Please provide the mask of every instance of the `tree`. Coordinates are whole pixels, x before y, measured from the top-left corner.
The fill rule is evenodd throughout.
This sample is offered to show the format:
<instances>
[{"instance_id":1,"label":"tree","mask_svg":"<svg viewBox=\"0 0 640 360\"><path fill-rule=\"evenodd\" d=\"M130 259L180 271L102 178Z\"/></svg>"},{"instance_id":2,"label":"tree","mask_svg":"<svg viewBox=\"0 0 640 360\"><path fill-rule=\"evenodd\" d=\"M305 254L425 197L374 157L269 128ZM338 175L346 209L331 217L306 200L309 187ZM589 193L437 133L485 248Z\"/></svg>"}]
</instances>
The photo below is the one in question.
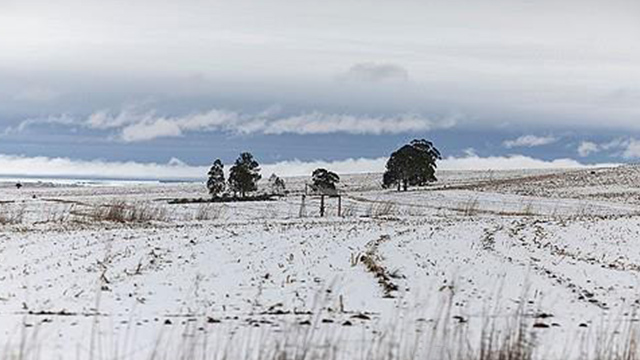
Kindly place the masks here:
<instances>
[{"instance_id":1,"label":"tree","mask_svg":"<svg viewBox=\"0 0 640 360\"><path fill-rule=\"evenodd\" d=\"M401 188L405 191L411 186L423 186L430 182L436 181L435 172L437 166L436 161L441 159L441 154L434 146L432 142L423 139L419 140L414 140L392 153L386 165L386 170L383 176L383 187L388 188L396 185L399 192Z\"/></svg>"},{"instance_id":2,"label":"tree","mask_svg":"<svg viewBox=\"0 0 640 360\"><path fill-rule=\"evenodd\" d=\"M272 194L279 195L284 195L286 188L284 180L283 180L274 173L270 176L269 181L269 187L271 191Z\"/></svg>"},{"instance_id":3,"label":"tree","mask_svg":"<svg viewBox=\"0 0 640 360\"><path fill-rule=\"evenodd\" d=\"M240 193L242 197L245 197L248 192L257 191L257 182L261 179L259 163L254 159L252 154L245 152L240 154L234 165L231 167L228 180L230 188L236 193Z\"/></svg>"},{"instance_id":4,"label":"tree","mask_svg":"<svg viewBox=\"0 0 640 360\"><path fill-rule=\"evenodd\" d=\"M313 171L312 176L313 188L317 191L324 193L335 193L336 189L336 185L340 180L339 176L335 173L327 170L323 168L319 168Z\"/></svg>"},{"instance_id":5,"label":"tree","mask_svg":"<svg viewBox=\"0 0 640 360\"><path fill-rule=\"evenodd\" d=\"M223 170L224 166L220 159L216 159L208 173L209 177L206 185L210 195L213 197L216 197L223 193L226 187L225 179Z\"/></svg>"}]
</instances>

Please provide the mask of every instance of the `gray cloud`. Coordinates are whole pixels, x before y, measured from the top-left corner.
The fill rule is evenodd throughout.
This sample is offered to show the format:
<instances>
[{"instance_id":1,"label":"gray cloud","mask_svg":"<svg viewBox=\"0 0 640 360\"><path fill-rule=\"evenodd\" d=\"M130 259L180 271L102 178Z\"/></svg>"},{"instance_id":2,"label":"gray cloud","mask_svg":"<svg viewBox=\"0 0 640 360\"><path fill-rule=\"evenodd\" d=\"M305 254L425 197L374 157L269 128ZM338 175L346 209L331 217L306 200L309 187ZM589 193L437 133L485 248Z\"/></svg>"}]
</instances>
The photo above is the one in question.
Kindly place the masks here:
<instances>
[{"instance_id":1,"label":"gray cloud","mask_svg":"<svg viewBox=\"0 0 640 360\"><path fill-rule=\"evenodd\" d=\"M32 86L23 89L14 94L14 99L17 101L22 101L32 103L44 103L52 101L59 97L60 95L59 93L50 88L42 86Z\"/></svg>"},{"instance_id":2,"label":"gray cloud","mask_svg":"<svg viewBox=\"0 0 640 360\"><path fill-rule=\"evenodd\" d=\"M46 99L57 112L84 113L101 108L116 108L125 101L150 96L172 100L169 113L179 113L198 99L208 107L246 109L276 103L285 103L304 113L382 113L386 114L459 112L472 115L474 125L480 127L506 123L515 128L521 125L639 129L640 47L638 42L640 3L631 0L495 1L449 0L393 2L378 0L368 2L287 0L209 2L202 0L175 2L143 0L106 2L66 0L54 1L17 1L0 13L0 33L13 35L0 38L1 115L34 114L33 106L17 99ZM20 94L25 83L43 86ZM335 81L337 73L358 81ZM55 89L68 96L57 96L42 89ZM177 134L166 122L162 132Z\"/></svg>"},{"instance_id":3,"label":"gray cloud","mask_svg":"<svg viewBox=\"0 0 640 360\"><path fill-rule=\"evenodd\" d=\"M366 82L405 82L409 80L409 72L403 67L395 64L387 63L359 63L354 65L344 74L340 78L347 81Z\"/></svg>"}]
</instances>

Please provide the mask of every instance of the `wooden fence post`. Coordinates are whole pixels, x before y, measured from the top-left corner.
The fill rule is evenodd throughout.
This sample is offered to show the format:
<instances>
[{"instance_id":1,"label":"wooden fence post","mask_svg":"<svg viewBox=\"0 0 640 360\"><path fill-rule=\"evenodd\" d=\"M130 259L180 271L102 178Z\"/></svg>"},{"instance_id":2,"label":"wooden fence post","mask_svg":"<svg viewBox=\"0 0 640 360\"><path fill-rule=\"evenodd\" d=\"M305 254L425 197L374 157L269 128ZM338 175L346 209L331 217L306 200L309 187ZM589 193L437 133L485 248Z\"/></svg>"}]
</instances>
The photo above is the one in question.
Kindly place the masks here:
<instances>
[{"instance_id":1,"label":"wooden fence post","mask_svg":"<svg viewBox=\"0 0 640 360\"><path fill-rule=\"evenodd\" d=\"M301 204L299 212L299 217L306 217L306 206L305 202L306 196L304 193L301 197Z\"/></svg>"}]
</instances>

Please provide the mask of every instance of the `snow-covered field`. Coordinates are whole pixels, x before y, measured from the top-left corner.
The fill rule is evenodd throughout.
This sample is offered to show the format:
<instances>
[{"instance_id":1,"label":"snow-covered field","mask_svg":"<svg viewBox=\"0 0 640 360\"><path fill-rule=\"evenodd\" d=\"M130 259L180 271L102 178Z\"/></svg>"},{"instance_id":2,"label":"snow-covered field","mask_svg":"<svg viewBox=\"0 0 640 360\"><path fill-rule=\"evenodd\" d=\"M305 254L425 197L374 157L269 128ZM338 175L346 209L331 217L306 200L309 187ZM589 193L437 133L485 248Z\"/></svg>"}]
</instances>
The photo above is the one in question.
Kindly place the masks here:
<instances>
[{"instance_id":1,"label":"snow-covered field","mask_svg":"<svg viewBox=\"0 0 640 360\"><path fill-rule=\"evenodd\" d=\"M319 218L319 200L309 195L302 207L303 178L287 179L291 195L277 201L216 204L168 204L169 199L207 197L202 183L171 184L136 183L83 186L30 183L18 191L10 183L0 187L0 303L0 358L46 359L235 358L275 358L284 351L292 358L415 358L450 359L476 358L487 338L508 344L510 336L518 332L539 359L595 358L597 354L615 353L632 330L640 297L640 168L634 167L576 171L440 172L438 184L402 193L380 189L378 174L343 176L342 214L337 215L337 199L327 199L328 216ZM122 223L98 220L98 214L116 203L147 213L149 220Z\"/></svg>"}]
</instances>

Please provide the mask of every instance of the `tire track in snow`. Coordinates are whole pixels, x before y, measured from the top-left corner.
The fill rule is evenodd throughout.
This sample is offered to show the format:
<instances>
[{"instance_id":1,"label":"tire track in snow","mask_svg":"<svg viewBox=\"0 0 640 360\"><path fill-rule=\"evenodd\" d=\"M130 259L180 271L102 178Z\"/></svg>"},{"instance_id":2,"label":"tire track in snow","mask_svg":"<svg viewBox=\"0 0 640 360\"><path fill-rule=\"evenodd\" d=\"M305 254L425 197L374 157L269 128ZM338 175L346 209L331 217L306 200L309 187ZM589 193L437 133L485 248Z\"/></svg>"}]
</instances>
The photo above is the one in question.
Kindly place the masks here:
<instances>
[{"instance_id":1,"label":"tire track in snow","mask_svg":"<svg viewBox=\"0 0 640 360\"><path fill-rule=\"evenodd\" d=\"M525 220L520 222L514 222L515 226L506 228L499 226L489 230L485 230L485 235L482 240L483 244L491 244L491 246L483 246L483 249L489 251L511 263L517 263L524 267L529 267L539 275L556 285L561 286L576 296L576 300L596 306L604 310L609 309L608 304L596 296L594 291L580 285L568 276L553 270L542 264L540 259L535 256L525 237L520 235L521 231L528 227L536 225L536 222L527 223ZM510 244L515 245L525 251L524 259L518 259L512 256L506 254L497 249L495 239L501 231L510 240ZM536 227L536 232L537 236L544 236L544 229L541 227ZM550 256L558 256L555 254L549 253ZM537 240L539 245L539 239Z\"/></svg>"},{"instance_id":2,"label":"tire track in snow","mask_svg":"<svg viewBox=\"0 0 640 360\"><path fill-rule=\"evenodd\" d=\"M406 284L402 284L405 291L400 291L400 286L398 282L404 279L406 283L406 278L396 270L392 271L389 270L389 256L382 253L381 248L384 245L390 246L392 244L396 245L396 249L401 248L404 244L402 240L403 235L414 231L415 227L410 227L399 230L396 230L392 235L384 234L377 238L368 242L365 246L366 250L364 254L360 255L358 260L363 263L367 271L373 274L383 292L383 298L396 299L402 299L409 288ZM406 261L416 261L410 255ZM408 254L400 252L405 256Z\"/></svg>"},{"instance_id":3,"label":"tire track in snow","mask_svg":"<svg viewBox=\"0 0 640 360\"><path fill-rule=\"evenodd\" d=\"M383 298L394 298L399 286L392 281L392 276L388 270L381 262L383 258L379 253L379 248L381 244L390 240L391 239L389 235L382 235L377 239L371 241L365 246L367 250L360 257L360 261L365 267L368 272L372 273L377 280L384 294Z\"/></svg>"}]
</instances>

